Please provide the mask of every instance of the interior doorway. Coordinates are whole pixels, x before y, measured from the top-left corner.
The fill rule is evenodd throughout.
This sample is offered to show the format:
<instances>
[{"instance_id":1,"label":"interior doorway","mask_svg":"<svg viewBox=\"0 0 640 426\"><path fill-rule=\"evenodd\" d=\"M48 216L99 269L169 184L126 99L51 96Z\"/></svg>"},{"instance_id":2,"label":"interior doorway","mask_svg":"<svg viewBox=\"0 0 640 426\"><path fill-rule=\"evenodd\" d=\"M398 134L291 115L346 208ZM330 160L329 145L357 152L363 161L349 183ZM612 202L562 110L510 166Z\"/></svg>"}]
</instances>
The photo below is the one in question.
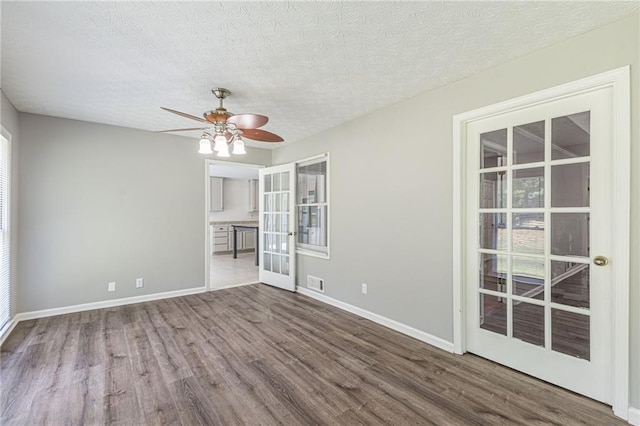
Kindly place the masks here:
<instances>
[{"instance_id":1,"label":"interior doorway","mask_svg":"<svg viewBox=\"0 0 640 426\"><path fill-rule=\"evenodd\" d=\"M259 165L207 160L205 174L206 262L206 274L209 290L216 290L259 282L258 275L257 241L258 231L258 170L265 166Z\"/></svg>"}]
</instances>

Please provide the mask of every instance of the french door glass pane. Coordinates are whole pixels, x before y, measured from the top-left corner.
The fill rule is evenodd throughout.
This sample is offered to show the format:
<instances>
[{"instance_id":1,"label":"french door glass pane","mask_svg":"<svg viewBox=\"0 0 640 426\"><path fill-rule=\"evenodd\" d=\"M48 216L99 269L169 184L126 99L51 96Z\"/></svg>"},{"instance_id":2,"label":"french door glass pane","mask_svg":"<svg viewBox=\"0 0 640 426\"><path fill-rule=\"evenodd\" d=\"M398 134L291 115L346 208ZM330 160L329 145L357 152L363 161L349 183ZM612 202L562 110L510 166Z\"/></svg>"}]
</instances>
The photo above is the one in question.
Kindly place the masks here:
<instances>
[{"instance_id":1,"label":"french door glass pane","mask_svg":"<svg viewBox=\"0 0 640 426\"><path fill-rule=\"evenodd\" d=\"M551 261L551 302L555 303L584 308L589 308L590 304L590 268L589 264L558 261Z\"/></svg>"},{"instance_id":2,"label":"french door glass pane","mask_svg":"<svg viewBox=\"0 0 640 426\"><path fill-rule=\"evenodd\" d=\"M540 258L521 256L513 256L511 264L512 266L512 284L513 294L544 300L544 284L545 274L544 259Z\"/></svg>"},{"instance_id":3,"label":"french door glass pane","mask_svg":"<svg viewBox=\"0 0 640 426\"><path fill-rule=\"evenodd\" d=\"M288 235L283 235L281 236L280 245L280 252L284 254L288 254L289 252L289 240L290 240Z\"/></svg>"},{"instance_id":4,"label":"french door glass pane","mask_svg":"<svg viewBox=\"0 0 640 426\"><path fill-rule=\"evenodd\" d=\"M265 175L264 176L264 192L266 193L271 192L272 175L268 174L267 174Z\"/></svg>"},{"instance_id":5,"label":"french door glass pane","mask_svg":"<svg viewBox=\"0 0 640 426\"><path fill-rule=\"evenodd\" d=\"M274 192L280 191L281 189L281 173L274 173L272 176L273 182L272 187Z\"/></svg>"},{"instance_id":6,"label":"french door glass pane","mask_svg":"<svg viewBox=\"0 0 640 426\"><path fill-rule=\"evenodd\" d=\"M264 216L264 231L270 231L271 229L272 218L270 214L265 213Z\"/></svg>"},{"instance_id":7,"label":"french door glass pane","mask_svg":"<svg viewBox=\"0 0 640 426\"><path fill-rule=\"evenodd\" d=\"M513 300L513 337L538 346L544 346L545 342L544 327L545 320L544 315L544 306L541 306Z\"/></svg>"},{"instance_id":8,"label":"french door glass pane","mask_svg":"<svg viewBox=\"0 0 640 426\"><path fill-rule=\"evenodd\" d=\"M589 257L589 213L551 213L551 254L556 255Z\"/></svg>"},{"instance_id":9,"label":"french door glass pane","mask_svg":"<svg viewBox=\"0 0 640 426\"><path fill-rule=\"evenodd\" d=\"M552 335L552 350L576 357L588 360L590 359L590 316L579 314L556 309L552 309L551 313Z\"/></svg>"},{"instance_id":10,"label":"french door glass pane","mask_svg":"<svg viewBox=\"0 0 640 426\"><path fill-rule=\"evenodd\" d=\"M552 119L552 160L586 156L590 156L590 112L587 111L579 113L555 118Z\"/></svg>"},{"instance_id":11,"label":"french door glass pane","mask_svg":"<svg viewBox=\"0 0 640 426\"><path fill-rule=\"evenodd\" d=\"M544 218L544 213L514 213L512 217L512 251L520 253L527 253L544 254L545 233Z\"/></svg>"},{"instance_id":12,"label":"french door glass pane","mask_svg":"<svg viewBox=\"0 0 640 426\"><path fill-rule=\"evenodd\" d=\"M265 233L264 236L264 242L263 246L265 251L273 252L275 249L273 242L273 238L274 236L273 234Z\"/></svg>"},{"instance_id":13,"label":"french door glass pane","mask_svg":"<svg viewBox=\"0 0 640 426\"><path fill-rule=\"evenodd\" d=\"M590 179L589 170L589 162L551 166L551 203L552 207L589 207L589 183Z\"/></svg>"},{"instance_id":14,"label":"french door glass pane","mask_svg":"<svg viewBox=\"0 0 640 426\"><path fill-rule=\"evenodd\" d=\"M544 161L545 151L545 146L544 142L545 134L545 121L538 122L521 125L513 128L513 164L520 164Z\"/></svg>"},{"instance_id":15,"label":"french door glass pane","mask_svg":"<svg viewBox=\"0 0 640 426\"><path fill-rule=\"evenodd\" d=\"M278 193L276 194L275 195L275 201L273 207L273 211L278 212L283 211L281 210L282 204L282 195L284 194Z\"/></svg>"},{"instance_id":16,"label":"french door glass pane","mask_svg":"<svg viewBox=\"0 0 640 426\"><path fill-rule=\"evenodd\" d=\"M544 207L544 167L520 169L513 171L513 208L539 208Z\"/></svg>"},{"instance_id":17,"label":"french door glass pane","mask_svg":"<svg viewBox=\"0 0 640 426\"><path fill-rule=\"evenodd\" d=\"M480 294L480 328L490 331L507 336L507 306L505 298L484 294Z\"/></svg>"},{"instance_id":18,"label":"french door glass pane","mask_svg":"<svg viewBox=\"0 0 640 426\"><path fill-rule=\"evenodd\" d=\"M274 194L270 194L265 194L264 197L264 211L267 212L272 212L273 210L273 198Z\"/></svg>"},{"instance_id":19,"label":"french door glass pane","mask_svg":"<svg viewBox=\"0 0 640 426\"><path fill-rule=\"evenodd\" d=\"M486 168L502 166L507 166L507 129L501 129L480 135L481 150L480 161L480 168Z\"/></svg>"},{"instance_id":20,"label":"french door glass pane","mask_svg":"<svg viewBox=\"0 0 640 426\"><path fill-rule=\"evenodd\" d=\"M272 272L280 274L280 260L281 256L277 255L273 254L275 255L272 255Z\"/></svg>"},{"instance_id":21,"label":"french door glass pane","mask_svg":"<svg viewBox=\"0 0 640 426\"><path fill-rule=\"evenodd\" d=\"M506 251L507 246L506 213L480 213L480 247L485 249L504 250Z\"/></svg>"},{"instance_id":22,"label":"french door glass pane","mask_svg":"<svg viewBox=\"0 0 640 426\"><path fill-rule=\"evenodd\" d=\"M480 253L480 260L481 267L480 274L480 288L502 292L506 292L507 256L487 253Z\"/></svg>"},{"instance_id":23,"label":"french door glass pane","mask_svg":"<svg viewBox=\"0 0 640 426\"><path fill-rule=\"evenodd\" d=\"M507 189L506 172L498 172L480 173L480 208L507 208L506 199Z\"/></svg>"}]
</instances>

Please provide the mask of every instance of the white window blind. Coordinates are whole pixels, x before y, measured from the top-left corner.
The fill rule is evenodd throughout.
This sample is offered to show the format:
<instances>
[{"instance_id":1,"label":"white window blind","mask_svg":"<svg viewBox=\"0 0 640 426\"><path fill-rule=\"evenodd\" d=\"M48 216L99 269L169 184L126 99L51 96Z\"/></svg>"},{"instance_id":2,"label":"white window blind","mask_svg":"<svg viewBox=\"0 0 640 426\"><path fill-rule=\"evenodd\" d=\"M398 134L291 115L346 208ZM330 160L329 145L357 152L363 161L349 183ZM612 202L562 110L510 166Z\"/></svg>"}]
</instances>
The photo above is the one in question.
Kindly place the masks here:
<instances>
[{"instance_id":1,"label":"white window blind","mask_svg":"<svg viewBox=\"0 0 640 426\"><path fill-rule=\"evenodd\" d=\"M9 178L10 158L9 141L4 135L0 135L0 330L9 321L10 317L10 246L9 223Z\"/></svg>"}]
</instances>

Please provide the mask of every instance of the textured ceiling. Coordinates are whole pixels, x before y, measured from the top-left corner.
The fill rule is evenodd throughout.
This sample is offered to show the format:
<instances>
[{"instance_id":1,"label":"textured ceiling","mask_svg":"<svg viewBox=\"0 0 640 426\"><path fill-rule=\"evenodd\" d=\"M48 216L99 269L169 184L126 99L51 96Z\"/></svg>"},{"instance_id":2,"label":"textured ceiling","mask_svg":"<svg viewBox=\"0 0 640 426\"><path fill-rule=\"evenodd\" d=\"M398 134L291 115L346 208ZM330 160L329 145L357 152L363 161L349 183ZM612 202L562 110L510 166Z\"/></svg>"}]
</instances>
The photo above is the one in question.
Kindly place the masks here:
<instances>
[{"instance_id":1,"label":"textured ceiling","mask_svg":"<svg viewBox=\"0 0 640 426\"><path fill-rule=\"evenodd\" d=\"M315 2L2 2L1 88L17 109L21 111L151 130L190 127L197 123L160 110L160 105L199 116L217 103L210 91L212 87L225 87L233 92L224 105L234 113L251 112L271 117L265 129L279 134L290 143L432 88L438 87L624 17L638 8L638 2ZM256 143L252 146L274 147L280 144Z\"/></svg>"}]
</instances>

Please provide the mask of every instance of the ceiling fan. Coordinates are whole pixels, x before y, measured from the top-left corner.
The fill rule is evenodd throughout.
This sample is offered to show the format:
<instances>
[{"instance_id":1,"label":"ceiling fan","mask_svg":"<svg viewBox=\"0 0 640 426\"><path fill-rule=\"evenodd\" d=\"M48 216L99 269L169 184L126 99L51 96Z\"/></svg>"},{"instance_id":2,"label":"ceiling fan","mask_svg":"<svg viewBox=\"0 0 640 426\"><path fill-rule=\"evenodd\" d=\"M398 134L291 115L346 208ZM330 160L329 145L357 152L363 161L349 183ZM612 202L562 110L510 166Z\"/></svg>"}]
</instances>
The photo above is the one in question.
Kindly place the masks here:
<instances>
[{"instance_id":1,"label":"ceiling fan","mask_svg":"<svg viewBox=\"0 0 640 426\"><path fill-rule=\"evenodd\" d=\"M202 130L203 132L200 142L200 148L199 153L210 154L216 151L220 157L229 157L229 147L233 145L233 154L245 154L243 137L249 139L264 142L283 142L282 138L275 134L261 129L269 120L267 116L256 114L234 114L227 111L223 106L223 100L231 94L229 90L222 88L215 88L211 91L219 100L219 106L214 110L206 111L202 118L186 113L163 107L161 109L205 124L199 127L164 130L155 133L162 133L184 131ZM212 139L214 143L213 151L211 147Z\"/></svg>"}]
</instances>

